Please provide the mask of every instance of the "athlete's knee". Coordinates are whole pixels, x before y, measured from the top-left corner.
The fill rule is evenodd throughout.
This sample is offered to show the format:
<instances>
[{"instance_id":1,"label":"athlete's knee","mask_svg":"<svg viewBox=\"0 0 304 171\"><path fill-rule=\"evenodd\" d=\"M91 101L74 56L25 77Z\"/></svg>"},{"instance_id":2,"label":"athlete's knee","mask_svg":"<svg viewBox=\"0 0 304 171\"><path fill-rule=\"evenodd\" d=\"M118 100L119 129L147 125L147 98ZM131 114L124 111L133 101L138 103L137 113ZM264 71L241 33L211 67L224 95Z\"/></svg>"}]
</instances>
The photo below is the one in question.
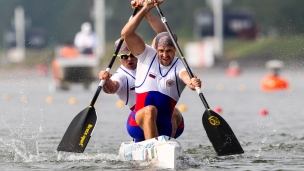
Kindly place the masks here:
<instances>
[{"instance_id":1,"label":"athlete's knee","mask_svg":"<svg viewBox=\"0 0 304 171\"><path fill-rule=\"evenodd\" d=\"M156 121L157 115L157 108L154 106L150 105L148 106L147 106L139 110L136 114L136 121L141 127L142 125L142 124L152 121Z\"/></svg>"},{"instance_id":2,"label":"athlete's knee","mask_svg":"<svg viewBox=\"0 0 304 171\"><path fill-rule=\"evenodd\" d=\"M156 107L154 106L150 105L145 107L145 113L144 111L145 115L145 118L149 120L156 120L158 111Z\"/></svg>"},{"instance_id":3,"label":"athlete's knee","mask_svg":"<svg viewBox=\"0 0 304 171\"><path fill-rule=\"evenodd\" d=\"M176 108L174 108L174 115L177 116L181 116L181 112Z\"/></svg>"},{"instance_id":4,"label":"athlete's knee","mask_svg":"<svg viewBox=\"0 0 304 171\"><path fill-rule=\"evenodd\" d=\"M182 115L180 111L176 108L175 109L174 107L173 118L175 121L178 126L182 121Z\"/></svg>"}]
</instances>

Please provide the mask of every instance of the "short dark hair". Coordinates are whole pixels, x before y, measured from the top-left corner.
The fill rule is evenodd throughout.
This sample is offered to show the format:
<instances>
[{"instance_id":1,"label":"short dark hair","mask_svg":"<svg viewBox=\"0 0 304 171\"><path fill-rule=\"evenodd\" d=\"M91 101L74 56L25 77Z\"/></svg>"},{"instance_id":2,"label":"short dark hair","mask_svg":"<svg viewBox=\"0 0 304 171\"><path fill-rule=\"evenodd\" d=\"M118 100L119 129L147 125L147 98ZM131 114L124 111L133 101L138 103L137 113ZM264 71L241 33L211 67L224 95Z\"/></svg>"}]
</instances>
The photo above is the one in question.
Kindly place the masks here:
<instances>
[{"instance_id":1,"label":"short dark hair","mask_svg":"<svg viewBox=\"0 0 304 171\"><path fill-rule=\"evenodd\" d=\"M174 46L174 44L171 38L169 33L167 32L160 32L162 33L158 33L155 38L154 47L156 48L160 46ZM175 41L177 41L177 37L174 33L173 36L173 37Z\"/></svg>"}]
</instances>

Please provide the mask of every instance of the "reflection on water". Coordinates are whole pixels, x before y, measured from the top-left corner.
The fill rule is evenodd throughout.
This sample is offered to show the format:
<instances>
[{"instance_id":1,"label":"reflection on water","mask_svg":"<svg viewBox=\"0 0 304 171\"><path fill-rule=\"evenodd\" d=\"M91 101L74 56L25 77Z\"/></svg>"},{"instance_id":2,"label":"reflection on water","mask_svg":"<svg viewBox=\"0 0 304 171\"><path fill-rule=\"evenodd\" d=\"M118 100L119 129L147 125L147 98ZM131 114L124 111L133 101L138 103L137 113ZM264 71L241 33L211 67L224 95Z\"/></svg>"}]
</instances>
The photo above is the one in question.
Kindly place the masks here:
<instances>
[{"instance_id":1,"label":"reflection on water","mask_svg":"<svg viewBox=\"0 0 304 171\"><path fill-rule=\"evenodd\" d=\"M246 153L241 155L217 157L203 127L201 119L205 109L197 94L187 89L183 93L178 105L185 105L187 110L182 112L185 119L185 131L179 139L184 148L184 155L179 160L179 169L194 170L301 170L304 148L303 142L304 136L302 131L303 125L303 92L302 88L304 83L302 72L286 71L281 74L289 81L291 86L290 90L268 93L262 92L259 87L260 80L268 72L263 69L253 69L247 68L240 76L232 78L225 75L225 69L198 70L194 72L203 80L203 93L211 109L218 107L222 109L221 115L230 125ZM0 94L2 98L0 102L0 147L1 169L30 169L28 168L61 170L80 169L99 170L103 169L112 170L116 169L123 170L158 170L146 162L121 162L118 158L118 152L121 142L133 140L126 134L125 123L130 110L125 107L116 106L118 99L115 95L108 95L101 93L95 106L98 117L98 121L91 139L84 153L80 154L57 152L56 149L67 127L74 117L83 109L87 107L95 92L96 89L85 91L81 85L73 85L69 91L61 91L49 92L48 89L51 78L33 75L22 72L0 74ZM261 117L259 111L266 108L269 114ZM73 104L69 101L74 98Z\"/></svg>"}]
</instances>

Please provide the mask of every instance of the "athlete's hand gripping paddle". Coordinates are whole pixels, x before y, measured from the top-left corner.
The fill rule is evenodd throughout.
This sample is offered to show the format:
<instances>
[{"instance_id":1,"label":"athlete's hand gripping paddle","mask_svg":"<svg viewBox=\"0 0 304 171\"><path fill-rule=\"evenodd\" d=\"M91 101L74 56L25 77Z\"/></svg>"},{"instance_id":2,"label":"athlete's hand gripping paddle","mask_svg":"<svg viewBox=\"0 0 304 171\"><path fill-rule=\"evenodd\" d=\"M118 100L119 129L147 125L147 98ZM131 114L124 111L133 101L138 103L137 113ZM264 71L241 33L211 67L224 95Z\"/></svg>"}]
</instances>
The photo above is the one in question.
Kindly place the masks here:
<instances>
[{"instance_id":1,"label":"athlete's hand gripping paddle","mask_svg":"<svg viewBox=\"0 0 304 171\"><path fill-rule=\"evenodd\" d=\"M92 100L89 106L83 110L79 113L77 115L72 121L66 131L62 139L57 148L58 151L73 152L82 153L85 149L89 141L97 121L97 115L94 106L95 103L105 82L105 80L101 80ZM122 38L121 38L115 50L112 58L106 70L107 71L109 72L112 67L118 53L123 43L124 39ZM137 13L138 8L135 8L130 19Z\"/></svg>"},{"instance_id":2,"label":"athlete's hand gripping paddle","mask_svg":"<svg viewBox=\"0 0 304 171\"><path fill-rule=\"evenodd\" d=\"M202 122L209 139L211 142L218 156L232 155L236 154L240 154L244 153L244 152L240 144L229 125L228 124L222 117L210 109L209 105L204 97L200 87L196 87L196 90L199 95L200 98L204 105L206 110L205 111L202 118ZM172 31L171 30L167 23L166 19L163 14L158 4L155 4L156 8L160 16L162 21L165 25L166 29L170 35L175 47L176 48L185 67L191 79L194 77L194 76L188 65L186 60L183 55L177 43L173 37Z\"/></svg>"}]
</instances>

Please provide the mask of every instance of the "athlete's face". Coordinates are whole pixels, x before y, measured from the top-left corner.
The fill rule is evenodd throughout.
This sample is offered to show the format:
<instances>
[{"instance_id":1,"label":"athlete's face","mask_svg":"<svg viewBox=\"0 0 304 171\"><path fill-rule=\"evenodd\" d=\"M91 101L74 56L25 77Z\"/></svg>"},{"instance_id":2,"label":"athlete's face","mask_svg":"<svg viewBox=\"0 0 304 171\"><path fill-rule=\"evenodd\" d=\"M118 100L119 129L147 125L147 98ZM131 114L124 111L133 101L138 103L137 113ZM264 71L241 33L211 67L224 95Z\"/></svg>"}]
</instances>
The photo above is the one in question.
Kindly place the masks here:
<instances>
[{"instance_id":1,"label":"athlete's face","mask_svg":"<svg viewBox=\"0 0 304 171\"><path fill-rule=\"evenodd\" d=\"M132 70L136 69L137 65L137 59L134 55L129 52L130 53L117 55L120 59L121 64L128 69Z\"/></svg>"},{"instance_id":2,"label":"athlete's face","mask_svg":"<svg viewBox=\"0 0 304 171\"><path fill-rule=\"evenodd\" d=\"M169 66L172 62L174 58L176 50L175 47L171 46L159 46L158 48L157 46L158 59L161 64L165 66Z\"/></svg>"}]
</instances>

